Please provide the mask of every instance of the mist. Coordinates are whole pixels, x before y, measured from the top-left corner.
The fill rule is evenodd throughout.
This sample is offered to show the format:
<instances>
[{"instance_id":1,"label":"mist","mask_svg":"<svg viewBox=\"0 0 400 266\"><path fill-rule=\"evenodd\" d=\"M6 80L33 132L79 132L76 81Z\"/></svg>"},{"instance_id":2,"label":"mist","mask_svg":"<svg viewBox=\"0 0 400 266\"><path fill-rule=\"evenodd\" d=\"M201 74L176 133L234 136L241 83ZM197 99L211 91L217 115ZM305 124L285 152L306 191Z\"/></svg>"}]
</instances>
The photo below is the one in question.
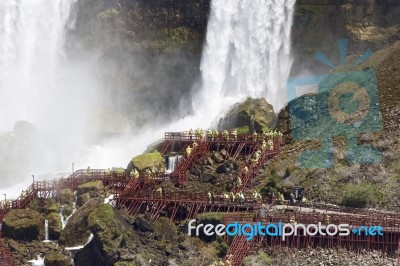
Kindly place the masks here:
<instances>
[{"instance_id":1,"label":"mist","mask_svg":"<svg viewBox=\"0 0 400 266\"><path fill-rule=\"evenodd\" d=\"M180 131L192 128L213 128L214 122L234 104L248 97L265 97L278 109L286 100L283 94L279 92L289 73L291 64L290 47L290 30L294 0L275 6L269 1L260 6L240 0L227 4L223 0L213 1L202 57L186 51L172 53L140 48L131 49L126 43L135 42L136 38L128 39L112 28L118 27L118 10L105 11L107 24L95 25L93 37L81 38L89 29L76 28L76 21L81 18L76 0L57 0L49 4L43 0L17 1L0 2L0 37L7 41L0 44L0 148L1 191L10 186L9 192L15 197L32 181L31 174L35 175L35 180L50 179L70 175L73 163L75 170L88 167L92 168L125 167L133 156L140 154L153 142L163 138L165 131ZM286 14L284 21L273 19L262 25L255 23L270 13ZM266 31L261 39L254 39L252 33ZM259 14L253 19L247 15L257 8ZM94 48L85 42L99 44ZM256 54L262 54L261 60L256 60ZM80 26L93 24L81 21ZM250 38L251 44L245 46ZM272 69L273 64L280 66ZM263 42L272 42L269 46Z\"/></svg>"}]
</instances>

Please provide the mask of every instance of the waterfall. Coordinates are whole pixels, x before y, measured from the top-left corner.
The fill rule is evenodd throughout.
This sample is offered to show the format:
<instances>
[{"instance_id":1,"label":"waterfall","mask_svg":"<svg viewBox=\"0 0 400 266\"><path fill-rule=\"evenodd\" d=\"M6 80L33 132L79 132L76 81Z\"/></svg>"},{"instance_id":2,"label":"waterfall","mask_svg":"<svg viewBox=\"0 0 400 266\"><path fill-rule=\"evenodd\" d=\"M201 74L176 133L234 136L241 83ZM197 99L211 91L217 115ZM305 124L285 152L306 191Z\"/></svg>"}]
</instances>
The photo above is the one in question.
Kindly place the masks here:
<instances>
[{"instance_id":1,"label":"waterfall","mask_svg":"<svg viewBox=\"0 0 400 266\"><path fill-rule=\"evenodd\" d=\"M181 155L174 155L176 156L172 156L168 157L168 161L167 168L166 172L169 173L170 173L174 172L175 168L175 167L179 162L182 157Z\"/></svg>"},{"instance_id":2,"label":"waterfall","mask_svg":"<svg viewBox=\"0 0 400 266\"><path fill-rule=\"evenodd\" d=\"M52 109L58 100L57 96L60 88L53 85L60 86L64 82L57 72L57 66L62 55L64 39L63 31L70 14L70 9L75 0L1 0L0 5L0 104L0 113L5 115L0 116L0 130L9 130L17 120L27 120L39 124L46 119L43 115Z\"/></svg>"},{"instance_id":3,"label":"waterfall","mask_svg":"<svg viewBox=\"0 0 400 266\"><path fill-rule=\"evenodd\" d=\"M59 214L62 226L62 229L64 229L68 221L76 211L77 209L77 193L75 190L74 195L74 200L72 208L72 211L70 215L65 219L64 218L63 211L63 207L60 211Z\"/></svg>"},{"instance_id":4,"label":"waterfall","mask_svg":"<svg viewBox=\"0 0 400 266\"><path fill-rule=\"evenodd\" d=\"M285 90L286 82L290 72L292 62L290 54L290 36L295 0L213 0L211 6L211 12L208 24L206 41L201 62L202 82L202 87L194 102L195 108L210 109L216 110L223 98L230 98L234 101L244 97L265 97L274 107L276 112L286 103Z\"/></svg>"},{"instance_id":5,"label":"waterfall","mask_svg":"<svg viewBox=\"0 0 400 266\"><path fill-rule=\"evenodd\" d=\"M48 221L46 218L45 223L45 238L44 242L49 242L49 232L48 225Z\"/></svg>"}]
</instances>

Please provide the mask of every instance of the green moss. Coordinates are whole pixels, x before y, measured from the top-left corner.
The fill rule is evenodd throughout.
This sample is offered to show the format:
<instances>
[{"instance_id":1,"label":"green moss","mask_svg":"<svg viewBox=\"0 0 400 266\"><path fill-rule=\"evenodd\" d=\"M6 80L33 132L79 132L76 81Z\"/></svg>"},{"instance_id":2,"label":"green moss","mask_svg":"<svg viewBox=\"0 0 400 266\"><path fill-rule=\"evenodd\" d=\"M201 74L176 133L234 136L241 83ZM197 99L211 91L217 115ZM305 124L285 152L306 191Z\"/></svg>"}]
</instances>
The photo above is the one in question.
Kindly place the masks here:
<instances>
[{"instance_id":1,"label":"green moss","mask_svg":"<svg viewBox=\"0 0 400 266\"><path fill-rule=\"evenodd\" d=\"M53 212L48 215L47 216L49 231L50 239L55 240L53 239L58 239L60 235L62 229L62 225L59 214L54 212Z\"/></svg>"},{"instance_id":2,"label":"green moss","mask_svg":"<svg viewBox=\"0 0 400 266\"><path fill-rule=\"evenodd\" d=\"M364 182L360 184L349 184L345 189L342 196L341 205L349 207L363 208L371 205L382 204L387 200L385 194L379 189L375 186L369 183Z\"/></svg>"},{"instance_id":3,"label":"green moss","mask_svg":"<svg viewBox=\"0 0 400 266\"><path fill-rule=\"evenodd\" d=\"M100 181L90 181L92 182L87 182L79 186L79 188L83 188L94 187L98 185Z\"/></svg>"},{"instance_id":4,"label":"green moss","mask_svg":"<svg viewBox=\"0 0 400 266\"><path fill-rule=\"evenodd\" d=\"M147 153L140 155L137 156L132 159L127 168L128 171L130 171L134 168L136 168L140 171L142 171L146 169L147 168L151 168L153 167L159 171L160 171L164 170L165 166L165 162L163 157L162 157L161 153L157 152L152 152L154 153Z\"/></svg>"},{"instance_id":5,"label":"green moss","mask_svg":"<svg viewBox=\"0 0 400 266\"><path fill-rule=\"evenodd\" d=\"M98 181L93 181L85 183L79 186L78 185L77 194L79 196L89 192L98 192L103 190L104 188L103 182L100 180L96 180Z\"/></svg>"},{"instance_id":6,"label":"green moss","mask_svg":"<svg viewBox=\"0 0 400 266\"><path fill-rule=\"evenodd\" d=\"M238 134L249 134L250 132L249 126L245 126L237 128L236 129Z\"/></svg>"},{"instance_id":7,"label":"green moss","mask_svg":"<svg viewBox=\"0 0 400 266\"><path fill-rule=\"evenodd\" d=\"M113 265L116 266L136 266L137 264L133 262L121 261L117 262Z\"/></svg>"},{"instance_id":8,"label":"green moss","mask_svg":"<svg viewBox=\"0 0 400 266\"><path fill-rule=\"evenodd\" d=\"M127 241L129 237L126 232L122 229L116 218L113 210L110 204L101 204L92 211L88 217L88 225L90 229L99 239L103 244L103 251L107 254L114 254L120 248L124 246Z\"/></svg>"},{"instance_id":9,"label":"green moss","mask_svg":"<svg viewBox=\"0 0 400 266\"><path fill-rule=\"evenodd\" d=\"M198 221L203 220L212 220L223 221L224 217L224 213L216 212L211 212L209 213L202 213L197 215L196 218Z\"/></svg>"},{"instance_id":10,"label":"green moss","mask_svg":"<svg viewBox=\"0 0 400 266\"><path fill-rule=\"evenodd\" d=\"M48 266L66 266L71 265L71 257L68 256L60 253L58 252L51 252L50 254L46 254L45 259L45 265Z\"/></svg>"}]
</instances>

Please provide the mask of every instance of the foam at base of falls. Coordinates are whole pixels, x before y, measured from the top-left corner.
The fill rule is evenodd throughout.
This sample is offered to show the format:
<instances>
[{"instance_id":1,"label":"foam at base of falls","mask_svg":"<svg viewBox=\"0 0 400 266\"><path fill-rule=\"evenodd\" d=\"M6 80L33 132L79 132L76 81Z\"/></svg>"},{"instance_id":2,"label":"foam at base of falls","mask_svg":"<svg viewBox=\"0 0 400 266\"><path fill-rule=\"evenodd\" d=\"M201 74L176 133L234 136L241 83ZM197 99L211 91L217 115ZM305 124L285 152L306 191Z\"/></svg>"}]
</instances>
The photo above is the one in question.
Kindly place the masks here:
<instances>
[{"instance_id":1,"label":"foam at base of falls","mask_svg":"<svg viewBox=\"0 0 400 266\"><path fill-rule=\"evenodd\" d=\"M44 256L43 258L39 255L38 254L37 259L29 260L28 263L31 263L32 266L45 266L44 261Z\"/></svg>"}]
</instances>

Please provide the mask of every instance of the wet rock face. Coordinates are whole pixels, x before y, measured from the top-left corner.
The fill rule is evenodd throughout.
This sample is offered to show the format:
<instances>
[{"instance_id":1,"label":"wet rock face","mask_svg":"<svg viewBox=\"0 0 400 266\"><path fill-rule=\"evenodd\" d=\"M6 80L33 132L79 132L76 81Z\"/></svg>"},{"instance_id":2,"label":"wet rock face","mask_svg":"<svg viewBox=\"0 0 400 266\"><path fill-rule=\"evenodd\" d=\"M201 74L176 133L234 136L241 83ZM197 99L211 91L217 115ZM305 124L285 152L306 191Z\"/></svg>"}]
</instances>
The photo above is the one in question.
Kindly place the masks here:
<instances>
[{"instance_id":1,"label":"wet rock face","mask_svg":"<svg viewBox=\"0 0 400 266\"><path fill-rule=\"evenodd\" d=\"M154 230L154 226L147 220L142 216L137 216L135 219L135 224L141 231L146 232L146 231L153 232Z\"/></svg>"},{"instance_id":2,"label":"wet rock face","mask_svg":"<svg viewBox=\"0 0 400 266\"><path fill-rule=\"evenodd\" d=\"M104 186L102 181L100 180L96 181L94 181L85 183L79 186L78 185L77 195L82 195L86 193L99 193L104 190Z\"/></svg>"},{"instance_id":3,"label":"wet rock face","mask_svg":"<svg viewBox=\"0 0 400 266\"><path fill-rule=\"evenodd\" d=\"M36 211L32 210L12 210L5 216L2 225L2 232L6 238L10 238L16 240L24 240L28 241L37 240L42 240L44 237L44 226L45 220L41 214Z\"/></svg>"},{"instance_id":4,"label":"wet rock face","mask_svg":"<svg viewBox=\"0 0 400 266\"><path fill-rule=\"evenodd\" d=\"M55 212L51 213L45 218L48 220L49 240L55 240L59 239L61 231L62 231L62 224L60 219L60 215L57 213L53 213Z\"/></svg>"},{"instance_id":5,"label":"wet rock face","mask_svg":"<svg viewBox=\"0 0 400 266\"><path fill-rule=\"evenodd\" d=\"M238 103L233 106L228 113L224 118L220 119L218 126L219 129L225 129L240 128L246 126L248 126L251 132L255 130L260 133L264 128L270 128L274 126L276 120L276 116L273 109L273 106L267 102L266 98L259 98L255 99L249 98L242 103Z\"/></svg>"},{"instance_id":6,"label":"wet rock face","mask_svg":"<svg viewBox=\"0 0 400 266\"><path fill-rule=\"evenodd\" d=\"M94 208L88 217L87 222L90 229L94 236L92 241L76 254L75 259L75 265L114 265L115 262L120 261L125 261L133 263L135 259L136 249L136 245L133 240L129 225L125 224L116 216L114 211L110 205L106 204L101 204Z\"/></svg>"},{"instance_id":7,"label":"wet rock face","mask_svg":"<svg viewBox=\"0 0 400 266\"><path fill-rule=\"evenodd\" d=\"M74 194L72 190L70 189L60 189L62 190L58 191L58 196L61 204L66 204L70 203L74 201Z\"/></svg>"},{"instance_id":8,"label":"wet rock face","mask_svg":"<svg viewBox=\"0 0 400 266\"><path fill-rule=\"evenodd\" d=\"M127 167L127 171L130 171L135 168L140 171L142 171L146 169L147 168L153 168L157 171L165 171L165 161L161 153L157 152L153 152L151 153L147 153L133 157Z\"/></svg>"},{"instance_id":9,"label":"wet rock face","mask_svg":"<svg viewBox=\"0 0 400 266\"><path fill-rule=\"evenodd\" d=\"M62 254L58 252L53 252L51 253L46 255L45 257L45 261L44 261L46 266L70 266L71 264L71 259L69 256Z\"/></svg>"},{"instance_id":10,"label":"wet rock face","mask_svg":"<svg viewBox=\"0 0 400 266\"><path fill-rule=\"evenodd\" d=\"M356 53L361 54L367 49L375 51L383 48L393 43L399 39L400 33L400 20L398 15L400 11L400 2L396 0L389 1L381 0L364 1L360 0L355 1L353 0L297 0L292 31L293 48L295 59L293 73L296 75L302 75L306 71L310 71L314 73L327 73L328 68L323 65L316 62L314 56L317 51L322 51L336 64L340 64L339 59L339 49L337 43L337 39L344 38L349 39L349 45L348 54Z\"/></svg>"},{"instance_id":11,"label":"wet rock face","mask_svg":"<svg viewBox=\"0 0 400 266\"><path fill-rule=\"evenodd\" d=\"M103 202L99 198L94 198L85 203L82 207L77 210L68 221L66 226L60 235L60 244L70 247L82 245L86 242L90 234L90 231L87 219L89 215L93 210L97 206Z\"/></svg>"},{"instance_id":12,"label":"wet rock face","mask_svg":"<svg viewBox=\"0 0 400 266\"><path fill-rule=\"evenodd\" d=\"M230 173L237 170L238 167L236 163L232 162L227 162L222 165L218 166L216 169L216 173L221 174L225 174Z\"/></svg>"}]
</instances>

